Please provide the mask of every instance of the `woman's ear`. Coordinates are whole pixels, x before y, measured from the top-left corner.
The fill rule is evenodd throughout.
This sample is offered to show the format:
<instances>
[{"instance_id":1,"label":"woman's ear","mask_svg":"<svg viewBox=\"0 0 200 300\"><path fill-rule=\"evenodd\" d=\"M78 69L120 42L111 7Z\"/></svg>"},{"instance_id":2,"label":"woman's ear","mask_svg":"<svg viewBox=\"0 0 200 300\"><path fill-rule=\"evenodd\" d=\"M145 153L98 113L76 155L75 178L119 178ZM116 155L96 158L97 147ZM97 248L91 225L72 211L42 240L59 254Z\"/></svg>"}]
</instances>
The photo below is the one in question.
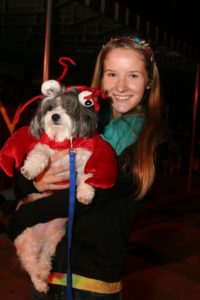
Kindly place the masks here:
<instances>
[{"instance_id":1,"label":"woman's ear","mask_svg":"<svg viewBox=\"0 0 200 300\"><path fill-rule=\"evenodd\" d=\"M151 88L152 84L152 81L148 81L146 88L147 90Z\"/></svg>"}]
</instances>

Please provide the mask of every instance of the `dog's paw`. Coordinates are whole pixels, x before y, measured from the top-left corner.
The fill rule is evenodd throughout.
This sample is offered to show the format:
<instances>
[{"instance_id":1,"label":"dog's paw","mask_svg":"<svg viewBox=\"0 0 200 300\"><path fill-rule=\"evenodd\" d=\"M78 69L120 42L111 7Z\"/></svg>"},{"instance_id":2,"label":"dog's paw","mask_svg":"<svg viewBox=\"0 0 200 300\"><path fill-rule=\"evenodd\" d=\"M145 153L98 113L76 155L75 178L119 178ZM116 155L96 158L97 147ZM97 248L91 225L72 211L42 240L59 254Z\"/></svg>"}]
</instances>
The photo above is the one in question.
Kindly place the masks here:
<instances>
[{"instance_id":1,"label":"dog's paw","mask_svg":"<svg viewBox=\"0 0 200 300\"><path fill-rule=\"evenodd\" d=\"M33 160L33 162L31 162L27 160L21 168L20 170L21 172L24 176L25 177L30 180L34 179L36 177L46 168L48 162L47 158L46 160L44 159L43 161L36 164ZM42 158L42 155L41 156Z\"/></svg>"},{"instance_id":2,"label":"dog's paw","mask_svg":"<svg viewBox=\"0 0 200 300\"><path fill-rule=\"evenodd\" d=\"M43 262L39 262L38 267L38 272L36 273L36 277L43 281L47 281L48 277L49 273L50 275L51 267L52 267L49 261L41 261Z\"/></svg>"},{"instance_id":3,"label":"dog's paw","mask_svg":"<svg viewBox=\"0 0 200 300\"><path fill-rule=\"evenodd\" d=\"M77 186L77 195L76 193L77 198L79 201L80 202L84 204L89 204L91 203L95 193L95 189L91 186L86 183L81 183L81 184Z\"/></svg>"},{"instance_id":4,"label":"dog's paw","mask_svg":"<svg viewBox=\"0 0 200 300\"><path fill-rule=\"evenodd\" d=\"M36 290L40 292L47 293L48 289L49 289L48 285L48 281L47 280L48 276L44 279L42 275L42 274L37 273L37 274L32 275L31 278L33 284Z\"/></svg>"},{"instance_id":5,"label":"dog's paw","mask_svg":"<svg viewBox=\"0 0 200 300\"><path fill-rule=\"evenodd\" d=\"M46 294L48 292L49 288L48 284L47 279L45 280L41 278L40 278L39 274L35 274L33 275L32 273L31 280L36 290L41 293L45 293Z\"/></svg>"},{"instance_id":6,"label":"dog's paw","mask_svg":"<svg viewBox=\"0 0 200 300\"><path fill-rule=\"evenodd\" d=\"M48 285L48 283L41 280L36 280L38 281L34 283L34 285L37 291L44 293L47 293L49 288Z\"/></svg>"},{"instance_id":7,"label":"dog's paw","mask_svg":"<svg viewBox=\"0 0 200 300\"><path fill-rule=\"evenodd\" d=\"M21 172L24 176L25 177L29 180L31 180L35 178L34 174L32 174L32 172L24 166L20 169Z\"/></svg>"}]
</instances>

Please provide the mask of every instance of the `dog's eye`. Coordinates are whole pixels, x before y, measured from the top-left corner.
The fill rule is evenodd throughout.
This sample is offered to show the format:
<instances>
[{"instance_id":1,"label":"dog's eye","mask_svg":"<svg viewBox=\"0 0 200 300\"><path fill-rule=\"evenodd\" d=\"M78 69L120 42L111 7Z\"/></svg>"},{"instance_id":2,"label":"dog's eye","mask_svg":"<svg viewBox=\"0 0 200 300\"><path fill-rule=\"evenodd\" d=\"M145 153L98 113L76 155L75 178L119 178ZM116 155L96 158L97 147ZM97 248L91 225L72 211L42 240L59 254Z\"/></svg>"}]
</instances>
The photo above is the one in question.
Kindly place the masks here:
<instances>
[{"instance_id":1,"label":"dog's eye","mask_svg":"<svg viewBox=\"0 0 200 300\"><path fill-rule=\"evenodd\" d=\"M53 110L53 106L51 105L50 104L47 108L47 111L52 111Z\"/></svg>"},{"instance_id":2,"label":"dog's eye","mask_svg":"<svg viewBox=\"0 0 200 300\"><path fill-rule=\"evenodd\" d=\"M94 105L94 102L92 98L91 99L87 99L88 96L92 94L90 91L84 91L80 93L78 97L79 99L80 104L81 104L86 107L90 107Z\"/></svg>"}]
</instances>

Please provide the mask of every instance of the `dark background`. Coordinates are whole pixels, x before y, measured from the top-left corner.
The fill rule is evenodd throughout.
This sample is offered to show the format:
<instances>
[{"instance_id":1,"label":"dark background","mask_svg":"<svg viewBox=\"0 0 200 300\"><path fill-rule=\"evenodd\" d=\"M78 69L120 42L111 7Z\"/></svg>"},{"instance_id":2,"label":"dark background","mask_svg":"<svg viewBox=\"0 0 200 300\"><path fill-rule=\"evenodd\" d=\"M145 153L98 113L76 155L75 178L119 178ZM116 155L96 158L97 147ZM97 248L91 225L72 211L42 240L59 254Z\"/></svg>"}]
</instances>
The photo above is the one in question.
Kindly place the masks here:
<instances>
[{"instance_id":1,"label":"dark background","mask_svg":"<svg viewBox=\"0 0 200 300\"><path fill-rule=\"evenodd\" d=\"M199 38L200 34L199 9L194 1L187 2L183 1L146 1L106 0L106 10L104 14L100 12L101 0L91 0L89 8L85 5L85 1L68 1L56 0L54 4L52 23L50 62L50 77L55 79L59 76L61 71L58 61L59 56L68 56L74 59L77 63L76 67L71 67L65 80L64 84L90 84L96 57L101 47L111 36L135 32L135 16L140 15L144 23L149 20L152 26L157 25L160 31L166 31L190 45L195 49L196 55L184 54L175 49L171 49L169 44L164 45L162 38L154 43L154 38L150 37L156 56L156 62L160 72L162 92L168 112L169 123L174 135L181 134L181 139L185 139L190 146L192 132L193 120L192 121L196 70L199 59ZM11 118L17 106L20 102L25 102L30 98L40 93L43 71L44 44L47 1L28 0L20 0L16 1L6 0L0 3L0 14L1 22L0 39L1 43L0 52L0 100L8 107ZM117 1L120 5L120 16L123 16L125 9L129 8L131 15L130 26L122 26L122 18L114 21L114 6ZM30 116L35 109L33 104L22 116L20 126L29 121ZM0 115L0 122L2 130L0 142L3 143L8 133ZM197 140L199 140L200 126L199 116L200 112L198 107L196 127ZM138 32L145 37L145 32Z\"/></svg>"},{"instance_id":2,"label":"dark background","mask_svg":"<svg viewBox=\"0 0 200 300\"><path fill-rule=\"evenodd\" d=\"M122 0L118 0L119 3L132 9L141 15L146 17L147 19L155 24L158 24L163 30L167 30L174 34L178 37L182 38L199 48L200 44L200 15L198 6L197 2L193 1L181 1L177 0L159 1L138 1Z\"/></svg>"}]
</instances>

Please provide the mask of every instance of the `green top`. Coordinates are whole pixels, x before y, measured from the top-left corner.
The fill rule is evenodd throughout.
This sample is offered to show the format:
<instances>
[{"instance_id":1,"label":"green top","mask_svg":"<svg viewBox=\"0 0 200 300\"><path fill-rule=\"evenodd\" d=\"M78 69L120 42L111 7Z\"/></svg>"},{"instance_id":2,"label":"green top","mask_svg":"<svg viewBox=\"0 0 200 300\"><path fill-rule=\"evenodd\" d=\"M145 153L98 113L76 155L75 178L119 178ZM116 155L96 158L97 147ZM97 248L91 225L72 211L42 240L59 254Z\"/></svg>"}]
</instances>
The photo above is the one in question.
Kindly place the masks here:
<instances>
[{"instance_id":1,"label":"green top","mask_svg":"<svg viewBox=\"0 0 200 300\"><path fill-rule=\"evenodd\" d=\"M105 128L102 136L106 141L110 143L115 150L118 156L119 155L120 155L125 148L135 142L144 122L144 117L141 115L127 115L112 120Z\"/></svg>"}]
</instances>

